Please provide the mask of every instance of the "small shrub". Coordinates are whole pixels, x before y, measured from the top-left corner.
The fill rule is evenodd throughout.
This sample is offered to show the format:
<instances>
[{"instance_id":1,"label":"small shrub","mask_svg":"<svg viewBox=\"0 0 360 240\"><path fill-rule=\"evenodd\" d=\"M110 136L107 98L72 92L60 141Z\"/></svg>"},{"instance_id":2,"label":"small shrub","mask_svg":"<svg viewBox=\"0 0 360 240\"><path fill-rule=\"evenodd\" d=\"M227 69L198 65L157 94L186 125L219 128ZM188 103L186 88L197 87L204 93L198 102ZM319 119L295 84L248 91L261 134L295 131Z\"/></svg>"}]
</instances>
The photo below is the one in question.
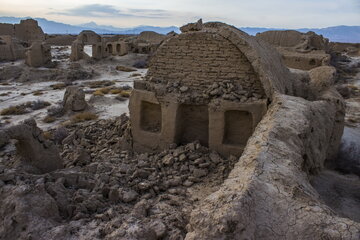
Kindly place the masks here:
<instances>
[{"instance_id":1,"label":"small shrub","mask_svg":"<svg viewBox=\"0 0 360 240\"><path fill-rule=\"evenodd\" d=\"M84 113L79 113L73 116L72 118L72 122L75 123L87 121L94 120L98 118L99 117L95 114L90 112L82 112Z\"/></svg>"},{"instance_id":2,"label":"small shrub","mask_svg":"<svg viewBox=\"0 0 360 240\"><path fill-rule=\"evenodd\" d=\"M92 95L97 96L103 96L104 94L102 91L98 90L92 93L94 94Z\"/></svg>"},{"instance_id":3,"label":"small shrub","mask_svg":"<svg viewBox=\"0 0 360 240\"><path fill-rule=\"evenodd\" d=\"M7 93L1 93L0 96L8 96L9 94L9 92L5 92Z\"/></svg>"},{"instance_id":4,"label":"small shrub","mask_svg":"<svg viewBox=\"0 0 360 240\"><path fill-rule=\"evenodd\" d=\"M119 65L119 66L116 67L116 70L126 72L132 72L137 70L133 68L132 68Z\"/></svg>"},{"instance_id":5,"label":"small shrub","mask_svg":"<svg viewBox=\"0 0 360 240\"><path fill-rule=\"evenodd\" d=\"M56 84L50 85L50 87L54 90L64 89L67 85L64 83L58 83Z\"/></svg>"},{"instance_id":6,"label":"small shrub","mask_svg":"<svg viewBox=\"0 0 360 240\"><path fill-rule=\"evenodd\" d=\"M142 75L139 73L134 73L129 76L131 77L137 77Z\"/></svg>"},{"instance_id":7,"label":"small shrub","mask_svg":"<svg viewBox=\"0 0 360 240\"><path fill-rule=\"evenodd\" d=\"M43 119L44 124L45 123L51 123L55 121L57 119L55 117L48 115Z\"/></svg>"},{"instance_id":8,"label":"small shrub","mask_svg":"<svg viewBox=\"0 0 360 240\"><path fill-rule=\"evenodd\" d=\"M128 98L130 97L131 91L122 91L120 94L121 97Z\"/></svg>"},{"instance_id":9,"label":"small shrub","mask_svg":"<svg viewBox=\"0 0 360 240\"><path fill-rule=\"evenodd\" d=\"M110 92L112 94L118 94L122 92L122 89L120 88L114 88L116 89L111 89Z\"/></svg>"},{"instance_id":10,"label":"small shrub","mask_svg":"<svg viewBox=\"0 0 360 240\"><path fill-rule=\"evenodd\" d=\"M110 90L109 88L102 88L98 90L100 91L104 94L108 94Z\"/></svg>"},{"instance_id":11,"label":"small shrub","mask_svg":"<svg viewBox=\"0 0 360 240\"><path fill-rule=\"evenodd\" d=\"M16 106L11 106L2 110L1 109L0 115L19 115L24 114L29 112L26 108L26 106L24 105L18 105Z\"/></svg>"},{"instance_id":12,"label":"small shrub","mask_svg":"<svg viewBox=\"0 0 360 240\"><path fill-rule=\"evenodd\" d=\"M38 96L43 95L43 92L39 90L35 91L33 93L34 96Z\"/></svg>"}]
</instances>

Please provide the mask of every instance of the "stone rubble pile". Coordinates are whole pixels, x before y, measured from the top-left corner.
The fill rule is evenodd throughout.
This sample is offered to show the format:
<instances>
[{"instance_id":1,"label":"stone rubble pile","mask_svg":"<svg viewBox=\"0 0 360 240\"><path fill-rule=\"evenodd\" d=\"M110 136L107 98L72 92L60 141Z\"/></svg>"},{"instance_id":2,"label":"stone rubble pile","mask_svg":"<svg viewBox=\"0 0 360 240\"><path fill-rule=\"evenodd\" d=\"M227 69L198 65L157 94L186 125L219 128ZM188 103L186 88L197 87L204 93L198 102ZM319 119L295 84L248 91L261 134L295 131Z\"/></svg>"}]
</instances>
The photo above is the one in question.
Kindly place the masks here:
<instances>
[{"instance_id":1,"label":"stone rubble pile","mask_svg":"<svg viewBox=\"0 0 360 240\"><path fill-rule=\"evenodd\" d=\"M38 207L25 213L20 211L8 212L0 212L0 217L4 219L17 218L25 214L18 224L24 230L18 230L8 219L4 226L0 227L0 238L10 239L10 235L22 240L25 236L30 236L36 239L45 239L39 236L52 236L46 239L67 239L71 236L100 239L181 239L185 237L189 214L203 193L207 195L209 186L215 187L221 184L232 168L237 158L233 157L225 159L196 142L178 147L174 146L160 153L148 154L136 154L130 151L121 150L119 143L128 128L128 118L125 114L113 120L100 120L93 122L69 125L56 130L51 131L54 142L61 142L58 146L61 150L61 155L64 161L65 168L43 175L34 175L0 165L0 194L7 192L7 197L0 201L3 206L11 206L16 207L26 204L35 204L34 202L26 203L29 197L36 194L39 201L44 201L44 207L41 212ZM36 222L49 221L46 227L34 227L36 232L31 230L31 218L37 218ZM21 199L15 194L19 187L29 189L21 193ZM47 208L51 213L46 214Z\"/></svg>"}]
</instances>

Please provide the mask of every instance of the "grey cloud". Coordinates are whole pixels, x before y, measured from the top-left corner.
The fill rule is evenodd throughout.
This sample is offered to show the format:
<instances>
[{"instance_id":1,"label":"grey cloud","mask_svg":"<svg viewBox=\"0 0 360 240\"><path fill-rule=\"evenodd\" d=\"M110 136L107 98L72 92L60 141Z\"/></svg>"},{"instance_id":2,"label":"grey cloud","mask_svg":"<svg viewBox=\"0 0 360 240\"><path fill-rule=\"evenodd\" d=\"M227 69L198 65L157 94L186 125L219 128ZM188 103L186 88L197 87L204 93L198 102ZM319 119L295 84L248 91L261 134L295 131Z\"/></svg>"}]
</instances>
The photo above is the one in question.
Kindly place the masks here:
<instances>
[{"instance_id":1,"label":"grey cloud","mask_svg":"<svg viewBox=\"0 0 360 240\"><path fill-rule=\"evenodd\" d=\"M168 11L156 9L121 9L123 10L118 9L114 6L110 5L94 4L85 5L70 9L60 12L51 12L50 14L62 15L71 16L75 16L98 17L121 17L154 18L165 18L170 17L173 15Z\"/></svg>"}]
</instances>

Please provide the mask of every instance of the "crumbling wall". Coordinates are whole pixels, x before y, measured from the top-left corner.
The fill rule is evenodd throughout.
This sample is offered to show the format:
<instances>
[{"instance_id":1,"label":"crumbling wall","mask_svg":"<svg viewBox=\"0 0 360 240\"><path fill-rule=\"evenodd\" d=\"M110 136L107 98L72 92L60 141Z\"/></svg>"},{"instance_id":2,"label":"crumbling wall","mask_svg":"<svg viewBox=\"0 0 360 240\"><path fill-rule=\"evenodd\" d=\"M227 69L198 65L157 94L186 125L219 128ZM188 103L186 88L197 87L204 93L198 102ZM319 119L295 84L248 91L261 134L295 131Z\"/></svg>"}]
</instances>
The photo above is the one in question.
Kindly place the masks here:
<instances>
[{"instance_id":1,"label":"crumbling wall","mask_svg":"<svg viewBox=\"0 0 360 240\"><path fill-rule=\"evenodd\" d=\"M78 40L85 45L91 45L95 44L99 42L101 42L101 36L100 36L94 32L89 30L84 30L78 35L77 40Z\"/></svg>"},{"instance_id":2,"label":"crumbling wall","mask_svg":"<svg viewBox=\"0 0 360 240\"><path fill-rule=\"evenodd\" d=\"M334 144L334 135L341 136L342 132L337 128L336 123L339 113L344 106L338 103L338 98L336 93L323 92L324 100L311 102L301 98L282 95L276 95L273 99L273 103L249 140L243 154L226 180L219 190L210 195L192 212L188 229L187 240L194 239L359 239L360 224L344 218L337 217L320 199L318 194L309 183L308 174L316 172L323 167L325 160L331 157L333 150L339 146Z\"/></svg>"},{"instance_id":3,"label":"crumbling wall","mask_svg":"<svg viewBox=\"0 0 360 240\"><path fill-rule=\"evenodd\" d=\"M13 24L1 23L0 24L0 35L5 35L14 36L14 26Z\"/></svg>"},{"instance_id":4,"label":"crumbling wall","mask_svg":"<svg viewBox=\"0 0 360 240\"><path fill-rule=\"evenodd\" d=\"M20 24L15 24L14 27L14 36L18 39L22 41L29 42L29 43L35 41L44 41L45 39L45 35L41 28L41 27L38 26L38 22L36 20L32 19L25 19L27 20L22 20L21 19Z\"/></svg>"},{"instance_id":5,"label":"crumbling wall","mask_svg":"<svg viewBox=\"0 0 360 240\"><path fill-rule=\"evenodd\" d=\"M162 34L157 33L152 31L142 31L137 38L138 41L143 41L148 42L154 44L159 44L164 40L168 37L167 36Z\"/></svg>"},{"instance_id":6,"label":"crumbling wall","mask_svg":"<svg viewBox=\"0 0 360 240\"><path fill-rule=\"evenodd\" d=\"M0 24L0 61L13 61L18 59L22 59L26 57L25 52L25 47L29 47L33 42L37 41L41 41L45 40L45 35L42 30L38 25L37 21L32 19L26 19L28 20L23 20L18 24Z\"/></svg>"},{"instance_id":7,"label":"crumbling wall","mask_svg":"<svg viewBox=\"0 0 360 240\"><path fill-rule=\"evenodd\" d=\"M92 31L82 31L78 36L71 46L71 52L70 59L73 61L77 61L81 59L91 59L89 58L97 59L101 59L110 56L122 56L127 54L129 50L128 44L124 41L108 41L108 38L103 38L94 32ZM90 56L84 52L84 45L92 45L92 56Z\"/></svg>"},{"instance_id":8,"label":"crumbling wall","mask_svg":"<svg viewBox=\"0 0 360 240\"><path fill-rule=\"evenodd\" d=\"M17 39L13 38L9 35L0 35L0 61L13 61L19 59L21 59L25 57L25 49L20 43Z\"/></svg>"},{"instance_id":9,"label":"crumbling wall","mask_svg":"<svg viewBox=\"0 0 360 240\"><path fill-rule=\"evenodd\" d=\"M268 31L261 33L259 33L255 36L275 46L284 47L294 47L298 51L302 52L304 51L319 50L323 50L327 51L328 49L329 40L325 38L321 35L317 35L316 33L312 32L302 33L297 31L291 30L287 30L283 31Z\"/></svg>"},{"instance_id":10,"label":"crumbling wall","mask_svg":"<svg viewBox=\"0 0 360 240\"><path fill-rule=\"evenodd\" d=\"M282 56L285 65L291 68L299 69L304 70L309 70L321 66L325 65L329 65L330 61L330 55L328 54L329 48L329 40L320 35L313 32L302 33L292 30L287 30L285 31L267 31L256 35L257 38L267 42L275 47L279 52Z\"/></svg>"},{"instance_id":11,"label":"crumbling wall","mask_svg":"<svg viewBox=\"0 0 360 240\"><path fill-rule=\"evenodd\" d=\"M45 35L41 28L41 27L38 26L38 22L36 20L32 19L27 19L25 20L21 20L19 24L7 24L1 23L0 26L0 35L8 35L12 37L14 37L21 41L28 43L30 43L34 41L44 41L45 39Z\"/></svg>"},{"instance_id":12,"label":"crumbling wall","mask_svg":"<svg viewBox=\"0 0 360 240\"><path fill-rule=\"evenodd\" d=\"M121 56L126 55L128 52L128 45L126 42L122 41L118 41L114 42L107 42L106 45L106 53L109 53L106 55Z\"/></svg>"},{"instance_id":13,"label":"crumbling wall","mask_svg":"<svg viewBox=\"0 0 360 240\"><path fill-rule=\"evenodd\" d=\"M31 47L27 49L25 62L28 66L35 67L48 66L51 62L51 50L50 45L45 44L41 42L34 42L31 46Z\"/></svg>"},{"instance_id":14,"label":"crumbling wall","mask_svg":"<svg viewBox=\"0 0 360 240\"><path fill-rule=\"evenodd\" d=\"M178 81L182 85L188 86L192 89L201 91L206 90L214 83L221 83L224 81L228 81L233 84L236 89L257 94L259 98L263 98L265 94L259 79L250 63L243 53L238 50L235 45L221 36L205 32L189 32L191 33L182 34L172 38L159 48L156 54L151 61L149 71L146 77L155 81L159 81L165 84Z\"/></svg>"},{"instance_id":15,"label":"crumbling wall","mask_svg":"<svg viewBox=\"0 0 360 240\"><path fill-rule=\"evenodd\" d=\"M60 157L57 147L51 142L45 139L42 131L38 128L34 119L29 119L18 125L12 126L1 131L0 132L0 147L8 143L10 139L15 139L18 141L16 145L17 152L20 156L23 163L28 164L33 167L37 168L42 173L46 173L63 167L62 159Z\"/></svg>"},{"instance_id":16,"label":"crumbling wall","mask_svg":"<svg viewBox=\"0 0 360 240\"><path fill-rule=\"evenodd\" d=\"M71 61L77 61L81 59L86 59L90 58L84 51L84 44L79 41L80 40L76 40L72 43L71 47L71 51L70 58Z\"/></svg>"},{"instance_id":17,"label":"crumbling wall","mask_svg":"<svg viewBox=\"0 0 360 240\"><path fill-rule=\"evenodd\" d=\"M81 59L90 59L91 57L87 54L84 51L84 46L87 45L93 45L93 55L95 59L101 58L104 54L105 49L104 49L102 40L100 36L94 32L92 31L82 31L77 37L75 41L72 42L71 49L70 60L73 61L77 61ZM100 54L98 51L98 46L102 47L101 48Z\"/></svg>"}]
</instances>

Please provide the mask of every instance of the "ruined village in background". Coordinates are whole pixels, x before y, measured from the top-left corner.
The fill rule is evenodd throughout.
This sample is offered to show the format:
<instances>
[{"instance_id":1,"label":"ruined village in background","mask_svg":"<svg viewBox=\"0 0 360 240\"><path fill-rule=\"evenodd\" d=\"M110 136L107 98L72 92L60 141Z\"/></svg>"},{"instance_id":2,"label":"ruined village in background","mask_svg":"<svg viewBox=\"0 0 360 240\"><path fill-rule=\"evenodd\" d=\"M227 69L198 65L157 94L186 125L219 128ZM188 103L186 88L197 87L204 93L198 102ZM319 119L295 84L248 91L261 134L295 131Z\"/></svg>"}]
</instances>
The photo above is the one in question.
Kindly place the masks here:
<instances>
[{"instance_id":1,"label":"ruined village in background","mask_svg":"<svg viewBox=\"0 0 360 240\"><path fill-rule=\"evenodd\" d=\"M86 29L77 35L45 34L35 19L26 19L17 24L0 23L0 239L261 239L360 239L360 43L338 43L312 32L304 33L292 30L262 32L252 36L226 23L199 21L182 26L179 33L160 34L152 31L122 35L100 34Z\"/></svg>"}]
</instances>

